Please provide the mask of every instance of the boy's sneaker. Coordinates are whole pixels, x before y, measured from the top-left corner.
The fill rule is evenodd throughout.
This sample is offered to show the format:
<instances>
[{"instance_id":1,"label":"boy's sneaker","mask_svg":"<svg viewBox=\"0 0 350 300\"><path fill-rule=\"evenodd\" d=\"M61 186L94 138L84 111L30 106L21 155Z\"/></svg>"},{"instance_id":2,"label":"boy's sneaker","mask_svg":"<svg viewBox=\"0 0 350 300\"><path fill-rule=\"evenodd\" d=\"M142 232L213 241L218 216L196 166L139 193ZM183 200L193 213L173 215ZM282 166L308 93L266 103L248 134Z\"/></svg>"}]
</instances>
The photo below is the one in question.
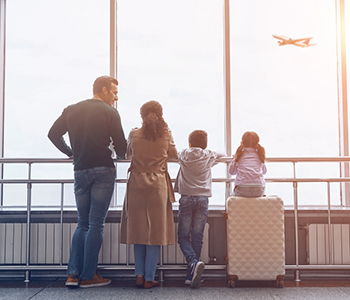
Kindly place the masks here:
<instances>
[{"instance_id":1,"label":"boy's sneaker","mask_svg":"<svg viewBox=\"0 0 350 300\"><path fill-rule=\"evenodd\" d=\"M80 282L80 286L81 288L98 287L107 285L111 283L111 280L107 279L104 278L97 274L95 274L93 278L88 280L83 280Z\"/></svg>"},{"instance_id":2,"label":"boy's sneaker","mask_svg":"<svg viewBox=\"0 0 350 300\"><path fill-rule=\"evenodd\" d=\"M192 277L193 276L187 275L185 281L185 285L191 285ZM204 281L203 277L201 277L201 279L200 283L203 283Z\"/></svg>"},{"instance_id":3,"label":"boy's sneaker","mask_svg":"<svg viewBox=\"0 0 350 300\"><path fill-rule=\"evenodd\" d=\"M192 280L192 276L191 275L187 275L185 281L185 285L190 285Z\"/></svg>"},{"instance_id":4,"label":"boy's sneaker","mask_svg":"<svg viewBox=\"0 0 350 300\"><path fill-rule=\"evenodd\" d=\"M190 274L192 275L191 286L191 287L195 288L200 286L201 281L201 277L203 270L204 272L205 264L201 261L196 261L192 263L190 267Z\"/></svg>"},{"instance_id":5,"label":"boy's sneaker","mask_svg":"<svg viewBox=\"0 0 350 300\"><path fill-rule=\"evenodd\" d=\"M65 285L70 288L77 288L79 285L79 276L75 274L70 274L72 275L68 275L67 278Z\"/></svg>"}]
</instances>

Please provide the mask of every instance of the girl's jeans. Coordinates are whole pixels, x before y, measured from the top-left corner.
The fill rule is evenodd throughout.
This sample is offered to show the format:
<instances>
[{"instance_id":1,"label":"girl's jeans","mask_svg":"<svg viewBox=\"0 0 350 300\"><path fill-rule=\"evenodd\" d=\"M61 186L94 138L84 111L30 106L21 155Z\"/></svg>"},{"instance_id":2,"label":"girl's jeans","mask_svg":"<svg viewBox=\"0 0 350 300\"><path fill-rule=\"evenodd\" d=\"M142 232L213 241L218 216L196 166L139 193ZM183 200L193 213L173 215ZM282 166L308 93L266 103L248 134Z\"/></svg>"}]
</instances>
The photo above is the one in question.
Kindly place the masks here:
<instances>
[{"instance_id":1,"label":"girl's jeans","mask_svg":"<svg viewBox=\"0 0 350 300\"><path fill-rule=\"evenodd\" d=\"M244 185L239 185L235 186L234 190L234 194L235 196L250 197L259 197L263 196L265 191L265 187L264 185L256 184L242 184Z\"/></svg>"}]
</instances>

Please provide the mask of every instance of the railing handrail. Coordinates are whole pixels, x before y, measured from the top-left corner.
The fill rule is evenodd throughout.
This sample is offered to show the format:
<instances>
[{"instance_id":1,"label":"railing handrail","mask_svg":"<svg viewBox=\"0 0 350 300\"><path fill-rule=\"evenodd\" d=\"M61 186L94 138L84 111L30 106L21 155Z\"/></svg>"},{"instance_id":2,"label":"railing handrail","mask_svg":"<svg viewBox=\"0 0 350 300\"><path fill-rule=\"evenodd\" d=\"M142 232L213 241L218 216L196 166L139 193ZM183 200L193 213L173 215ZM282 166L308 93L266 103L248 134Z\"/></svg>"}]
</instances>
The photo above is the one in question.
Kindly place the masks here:
<instances>
[{"instance_id":1,"label":"railing handrail","mask_svg":"<svg viewBox=\"0 0 350 300\"><path fill-rule=\"evenodd\" d=\"M267 157L265 162L288 162L292 163L301 162L350 162L350 156L343 156L339 157ZM0 163L31 163L29 164L36 163L69 163L73 162L73 159L67 158L0 158ZM218 158L217 162L223 162L228 163L232 161L232 157L223 157L219 159ZM126 163L130 162L130 159L114 159L114 162L119 163ZM175 158L174 160L169 160L169 162L178 162Z\"/></svg>"},{"instance_id":2,"label":"railing handrail","mask_svg":"<svg viewBox=\"0 0 350 300\"><path fill-rule=\"evenodd\" d=\"M320 178L315 178L309 177L311 178L265 178L266 183L267 182L293 183L305 182L303 183L332 182L339 182L337 183L346 182L350 182L350 177ZM26 184L30 183L37 184L62 184L74 183L74 179L4 179L0 179L0 183L7 184ZM233 182L236 180L233 178L213 178L211 182L224 182L228 183ZM116 179L116 183L127 183L127 178L122 179Z\"/></svg>"}]
</instances>

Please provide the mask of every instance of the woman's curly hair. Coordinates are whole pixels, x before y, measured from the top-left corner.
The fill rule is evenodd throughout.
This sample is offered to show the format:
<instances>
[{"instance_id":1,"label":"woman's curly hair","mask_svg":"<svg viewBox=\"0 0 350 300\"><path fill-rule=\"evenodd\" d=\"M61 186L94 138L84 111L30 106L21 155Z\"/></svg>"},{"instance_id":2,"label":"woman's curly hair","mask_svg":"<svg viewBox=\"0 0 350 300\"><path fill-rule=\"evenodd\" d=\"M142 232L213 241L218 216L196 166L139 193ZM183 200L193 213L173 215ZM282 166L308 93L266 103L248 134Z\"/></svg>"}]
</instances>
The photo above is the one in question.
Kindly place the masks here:
<instances>
[{"instance_id":1,"label":"woman's curly hair","mask_svg":"<svg viewBox=\"0 0 350 300\"><path fill-rule=\"evenodd\" d=\"M140 112L143 122L142 124L143 136L147 139L154 141L158 138L162 137L165 132L169 131L168 125L163 118L163 112L161 104L156 101L152 100L147 102L140 107Z\"/></svg>"},{"instance_id":2,"label":"woman's curly hair","mask_svg":"<svg viewBox=\"0 0 350 300\"><path fill-rule=\"evenodd\" d=\"M252 131L248 131L243 134L241 143L239 147L237 149L234 158L236 163L237 162L238 162L242 155L245 148L250 147L256 150L260 159L263 164L265 161L266 156L264 147L262 147L259 143L259 139L260 141L258 134Z\"/></svg>"}]
</instances>

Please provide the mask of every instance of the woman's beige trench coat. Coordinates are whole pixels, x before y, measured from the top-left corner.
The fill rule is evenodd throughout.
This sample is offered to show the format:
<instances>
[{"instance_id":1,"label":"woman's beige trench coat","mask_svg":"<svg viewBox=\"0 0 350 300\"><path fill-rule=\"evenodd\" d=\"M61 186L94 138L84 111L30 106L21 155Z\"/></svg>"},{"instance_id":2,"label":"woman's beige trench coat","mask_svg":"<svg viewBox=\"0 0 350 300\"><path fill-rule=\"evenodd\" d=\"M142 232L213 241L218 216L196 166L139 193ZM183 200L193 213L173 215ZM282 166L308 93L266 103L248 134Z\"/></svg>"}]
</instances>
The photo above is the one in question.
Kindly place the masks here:
<instances>
[{"instance_id":1,"label":"woman's beige trench coat","mask_svg":"<svg viewBox=\"0 0 350 300\"><path fill-rule=\"evenodd\" d=\"M167 170L167 160L177 158L177 151L170 131L162 137L154 141L143 138L141 129L133 129L130 133L128 140L128 158L131 158L130 174L128 180L121 221L121 243L153 245L162 245L175 244L175 232L172 207L172 202L175 201L174 194L170 179Z\"/></svg>"}]
</instances>

